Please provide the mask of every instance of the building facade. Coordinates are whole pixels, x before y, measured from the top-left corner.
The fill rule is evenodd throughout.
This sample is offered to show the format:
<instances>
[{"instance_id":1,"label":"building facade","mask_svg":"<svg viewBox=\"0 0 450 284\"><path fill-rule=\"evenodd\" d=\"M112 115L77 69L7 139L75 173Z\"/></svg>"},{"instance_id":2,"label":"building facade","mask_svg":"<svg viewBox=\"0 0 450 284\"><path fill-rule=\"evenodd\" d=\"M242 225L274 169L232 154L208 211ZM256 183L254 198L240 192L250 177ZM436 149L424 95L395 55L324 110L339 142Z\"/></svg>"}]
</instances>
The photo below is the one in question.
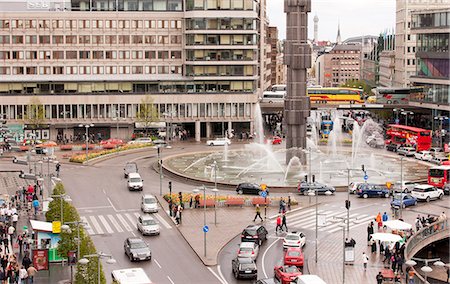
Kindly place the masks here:
<instances>
[{"instance_id":1,"label":"building facade","mask_svg":"<svg viewBox=\"0 0 450 284\"><path fill-rule=\"evenodd\" d=\"M140 127L136 124L143 102L150 101L155 105L159 121L166 122L185 130L196 139L223 134L226 130L243 131L253 131L253 121L254 107L262 90L267 84L267 46L265 38L266 19L264 1L237 0L60 0L49 6L30 7L31 2L19 1L8 5L0 4L0 111L10 124L26 124L35 103L43 104L43 126L49 139L55 139L57 135L76 136L85 130L78 124L93 123L92 132L99 133L104 138L113 137L128 138Z\"/></svg>"}]
</instances>

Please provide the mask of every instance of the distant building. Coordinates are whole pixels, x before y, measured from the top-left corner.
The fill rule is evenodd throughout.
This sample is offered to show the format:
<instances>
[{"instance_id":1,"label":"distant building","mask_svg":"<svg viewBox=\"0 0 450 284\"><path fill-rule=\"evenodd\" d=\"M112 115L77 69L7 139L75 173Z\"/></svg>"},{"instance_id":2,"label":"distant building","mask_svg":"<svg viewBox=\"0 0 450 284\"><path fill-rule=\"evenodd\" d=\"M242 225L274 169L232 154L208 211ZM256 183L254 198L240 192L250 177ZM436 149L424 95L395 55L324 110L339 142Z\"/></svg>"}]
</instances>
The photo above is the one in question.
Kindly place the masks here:
<instances>
[{"instance_id":1,"label":"distant building","mask_svg":"<svg viewBox=\"0 0 450 284\"><path fill-rule=\"evenodd\" d=\"M318 25L319 19L317 15L315 15L313 19L314 23L314 35L313 42L316 43L318 42Z\"/></svg>"},{"instance_id":2,"label":"distant building","mask_svg":"<svg viewBox=\"0 0 450 284\"><path fill-rule=\"evenodd\" d=\"M384 36L384 46L383 50L379 53L379 80L378 85L382 87L392 87L394 82L395 60L394 40L395 36L394 34L389 34Z\"/></svg>"},{"instance_id":3,"label":"distant building","mask_svg":"<svg viewBox=\"0 0 450 284\"><path fill-rule=\"evenodd\" d=\"M338 28L337 32L336 43L337 45L342 44L340 30L340 23L338 23Z\"/></svg>"}]
</instances>

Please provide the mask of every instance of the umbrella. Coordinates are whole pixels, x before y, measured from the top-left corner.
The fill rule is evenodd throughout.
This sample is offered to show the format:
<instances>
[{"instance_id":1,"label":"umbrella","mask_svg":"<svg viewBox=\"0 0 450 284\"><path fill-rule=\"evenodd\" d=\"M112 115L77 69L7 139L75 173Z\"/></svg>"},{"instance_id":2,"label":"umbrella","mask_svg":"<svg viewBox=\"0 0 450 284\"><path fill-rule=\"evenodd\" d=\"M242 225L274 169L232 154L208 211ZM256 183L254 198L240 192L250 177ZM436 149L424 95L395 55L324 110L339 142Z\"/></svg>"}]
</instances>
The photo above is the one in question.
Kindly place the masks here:
<instances>
[{"instance_id":1,"label":"umbrella","mask_svg":"<svg viewBox=\"0 0 450 284\"><path fill-rule=\"evenodd\" d=\"M387 233L375 233L371 235L371 236L373 240L378 240L382 242L396 242L401 240L402 239L401 236L395 234Z\"/></svg>"},{"instance_id":2,"label":"umbrella","mask_svg":"<svg viewBox=\"0 0 450 284\"><path fill-rule=\"evenodd\" d=\"M385 225L389 228L395 230L410 230L412 227L412 225L408 223L398 220L390 220L392 221L387 221L383 222L383 225Z\"/></svg>"}]
</instances>

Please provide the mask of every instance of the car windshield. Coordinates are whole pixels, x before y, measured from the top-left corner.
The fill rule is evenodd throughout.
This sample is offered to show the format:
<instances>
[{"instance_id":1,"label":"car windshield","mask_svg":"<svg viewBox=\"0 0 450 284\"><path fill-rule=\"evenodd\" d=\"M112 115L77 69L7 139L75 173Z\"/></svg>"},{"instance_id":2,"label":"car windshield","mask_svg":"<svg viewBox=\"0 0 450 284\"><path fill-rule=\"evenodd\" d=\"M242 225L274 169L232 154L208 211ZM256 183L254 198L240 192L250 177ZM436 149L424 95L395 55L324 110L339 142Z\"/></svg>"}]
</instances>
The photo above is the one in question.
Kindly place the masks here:
<instances>
[{"instance_id":1,"label":"car windshield","mask_svg":"<svg viewBox=\"0 0 450 284\"><path fill-rule=\"evenodd\" d=\"M296 273L300 271L296 268L298 267L292 266L288 267L286 267L285 270L286 273Z\"/></svg>"},{"instance_id":2,"label":"car windshield","mask_svg":"<svg viewBox=\"0 0 450 284\"><path fill-rule=\"evenodd\" d=\"M394 197L395 200L400 200L402 196L401 194L395 194Z\"/></svg>"},{"instance_id":3,"label":"car windshield","mask_svg":"<svg viewBox=\"0 0 450 284\"><path fill-rule=\"evenodd\" d=\"M144 201L145 204L149 204L156 203L156 199L152 197L150 198L145 198Z\"/></svg>"},{"instance_id":4,"label":"car windshield","mask_svg":"<svg viewBox=\"0 0 450 284\"><path fill-rule=\"evenodd\" d=\"M131 243L130 247L132 248L130 249L138 249L147 248L147 246L145 242L137 242L135 243Z\"/></svg>"},{"instance_id":5,"label":"car windshield","mask_svg":"<svg viewBox=\"0 0 450 284\"><path fill-rule=\"evenodd\" d=\"M143 220L142 223L144 226L154 225L157 224L155 220L151 219L147 219L149 220Z\"/></svg>"},{"instance_id":6,"label":"car windshield","mask_svg":"<svg viewBox=\"0 0 450 284\"><path fill-rule=\"evenodd\" d=\"M296 235L287 235L286 238L286 240L297 240L300 238Z\"/></svg>"},{"instance_id":7,"label":"car windshield","mask_svg":"<svg viewBox=\"0 0 450 284\"><path fill-rule=\"evenodd\" d=\"M254 263L242 263L244 264L240 264L241 270L245 270L250 269L252 270L256 268Z\"/></svg>"},{"instance_id":8,"label":"car windshield","mask_svg":"<svg viewBox=\"0 0 450 284\"><path fill-rule=\"evenodd\" d=\"M130 182L136 183L134 182L138 183L136 182L141 182L141 179L139 178L130 178Z\"/></svg>"},{"instance_id":9,"label":"car windshield","mask_svg":"<svg viewBox=\"0 0 450 284\"><path fill-rule=\"evenodd\" d=\"M241 249L240 247L240 252L251 252L252 250L252 248L246 247L242 247Z\"/></svg>"},{"instance_id":10,"label":"car windshield","mask_svg":"<svg viewBox=\"0 0 450 284\"><path fill-rule=\"evenodd\" d=\"M126 167L127 170L135 170L136 168L136 166L132 164L127 164Z\"/></svg>"},{"instance_id":11,"label":"car windshield","mask_svg":"<svg viewBox=\"0 0 450 284\"><path fill-rule=\"evenodd\" d=\"M246 229L244 232L248 235L256 235L256 230Z\"/></svg>"},{"instance_id":12,"label":"car windshield","mask_svg":"<svg viewBox=\"0 0 450 284\"><path fill-rule=\"evenodd\" d=\"M288 257L289 256L297 257L301 255L300 251L289 251L288 253Z\"/></svg>"}]
</instances>

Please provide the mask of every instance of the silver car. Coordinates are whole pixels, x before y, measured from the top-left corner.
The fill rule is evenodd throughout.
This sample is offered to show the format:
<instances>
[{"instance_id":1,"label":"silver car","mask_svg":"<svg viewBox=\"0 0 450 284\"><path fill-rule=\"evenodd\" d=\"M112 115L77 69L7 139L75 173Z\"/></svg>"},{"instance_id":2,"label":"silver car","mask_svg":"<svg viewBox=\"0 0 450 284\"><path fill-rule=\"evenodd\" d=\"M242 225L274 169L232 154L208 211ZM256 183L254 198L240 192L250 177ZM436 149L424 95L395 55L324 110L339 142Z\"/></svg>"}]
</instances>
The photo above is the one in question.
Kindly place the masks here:
<instances>
[{"instance_id":1,"label":"silver car","mask_svg":"<svg viewBox=\"0 0 450 284\"><path fill-rule=\"evenodd\" d=\"M255 260L256 259L259 252L259 247L257 243L255 242L242 242L239 247L238 256L240 258L250 258L253 260Z\"/></svg>"},{"instance_id":2,"label":"silver car","mask_svg":"<svg viewBox=\"0 0 450 284\"><path fill-rule=\"evenodd\" d=\"M124 242L124 248L125 254L129 257L130 261L152 260L151 259L151 255L152 257L151 251L148 245L142 238L138 237L128 237Z\"/></svg>"},{"instance_id":3,"label":"silver car","mask_svg":"<svg viewBox=\"0 0 450 284\"><path fill-rule=\"evenodd\" d=\"M141 210L145 213L157 213L158 211L158 205L157 200L154 196L149 194L146 194L142 196L141 201Z\"/></svg>"},{"instance_id":4,"label":"silver car","mask_svg":"<svg viewBox=\"0 0 450 284\"><path fill-rule=\"evenodd\" d=\"M154 220L154 218L149 215L142 215L138 217L137 228L139 232L143 235L159 235L160 233L160 227L158 223Z\"/></svg>"}]
</instances>

